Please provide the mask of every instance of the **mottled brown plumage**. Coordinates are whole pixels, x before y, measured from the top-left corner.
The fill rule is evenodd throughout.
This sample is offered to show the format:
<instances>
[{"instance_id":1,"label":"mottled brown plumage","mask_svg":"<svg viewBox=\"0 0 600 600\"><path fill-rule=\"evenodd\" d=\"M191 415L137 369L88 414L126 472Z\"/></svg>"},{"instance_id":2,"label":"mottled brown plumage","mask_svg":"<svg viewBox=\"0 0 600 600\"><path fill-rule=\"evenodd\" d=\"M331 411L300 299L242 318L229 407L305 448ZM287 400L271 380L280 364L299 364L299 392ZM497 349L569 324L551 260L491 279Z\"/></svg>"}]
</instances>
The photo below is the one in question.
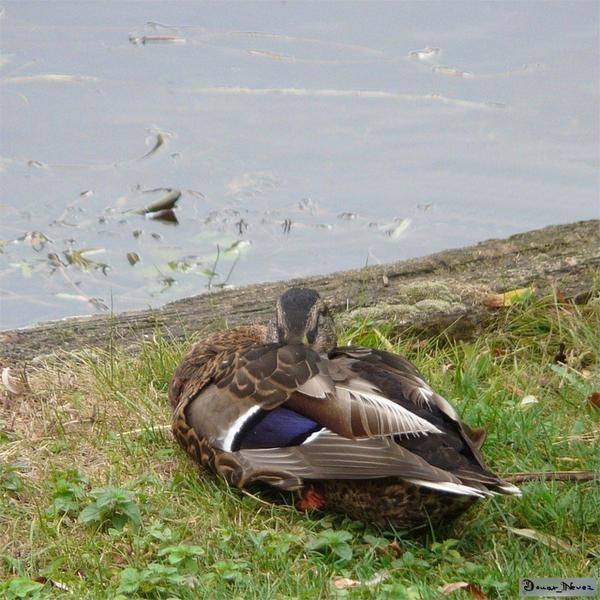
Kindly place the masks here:
<instances>
[{"instance_id":1,"label":"mottled brown plumage","mask_svg":"<svg viewBox=\"0 0 600 600\"><path fill-rule=\"evenodd\" d=\"M215 333L195 345L176 370L168 395L174 411L173 431L180 444L196 462L225 478L231 486L244 487L256 481L299 493L304 505L338 511L360 519L407 528L450 521L478 498L497 493L518 494L518 489L486 470L479 451L484 436L462 424L453 407L429 387L415 367L401 356L368 348L336 348L335 328L327 307L315 291L292 287L277 302L275 321L267 327L251 326Z\"/></svg>"}]
</instances>

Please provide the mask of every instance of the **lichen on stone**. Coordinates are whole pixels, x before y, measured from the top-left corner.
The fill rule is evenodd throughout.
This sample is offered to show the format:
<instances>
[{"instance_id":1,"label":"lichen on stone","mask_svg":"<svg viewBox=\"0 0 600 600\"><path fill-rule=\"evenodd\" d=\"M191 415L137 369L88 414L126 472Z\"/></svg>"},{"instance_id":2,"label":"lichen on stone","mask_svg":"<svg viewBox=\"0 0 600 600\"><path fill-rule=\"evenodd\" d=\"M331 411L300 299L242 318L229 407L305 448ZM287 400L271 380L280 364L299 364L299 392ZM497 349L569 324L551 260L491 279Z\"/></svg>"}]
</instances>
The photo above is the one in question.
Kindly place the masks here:
<instances>
[{"instance_id":1,"label":"lichen on stone","mask_svg":"<svg viewBox=\"0 0 600 600\"><path fill-rule=\"evenodd\" d=\"M424 281L399 287L397 298L397 302L383 302L372 306L360 307L338 315L338 323L343 328L349 328L361 322L367 322L375 325L388 324L403 325L416 320L420 317L438 313L450 313L467 309L458 294L454 293L444 284L433 282Z\"/></svg>"}]
</instances>

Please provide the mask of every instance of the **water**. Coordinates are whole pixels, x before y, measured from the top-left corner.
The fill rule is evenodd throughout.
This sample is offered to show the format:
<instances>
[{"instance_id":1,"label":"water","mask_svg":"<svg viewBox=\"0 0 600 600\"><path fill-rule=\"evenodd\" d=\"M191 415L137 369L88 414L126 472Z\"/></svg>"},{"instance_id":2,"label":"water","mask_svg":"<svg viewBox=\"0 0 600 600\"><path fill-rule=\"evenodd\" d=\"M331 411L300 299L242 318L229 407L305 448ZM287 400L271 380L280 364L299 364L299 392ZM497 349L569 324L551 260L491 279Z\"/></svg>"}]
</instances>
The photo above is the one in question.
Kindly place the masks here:
<instances>
[{"instance_id":1,"label":"water","mask_svg":"<svg viewBox=\"0 0 600 600\"><path fill-rule=\"evenodd\" d=\"M34 2L4 1L0 21L0 329L73 315L144 308L220 286L289 278L407 258L556 223L600 216L599 133L600 20L597 2L503 2L265 3ZM174 210L178 224L129 213L166 196L182 192Z\"/></svg>"}]
</instances>

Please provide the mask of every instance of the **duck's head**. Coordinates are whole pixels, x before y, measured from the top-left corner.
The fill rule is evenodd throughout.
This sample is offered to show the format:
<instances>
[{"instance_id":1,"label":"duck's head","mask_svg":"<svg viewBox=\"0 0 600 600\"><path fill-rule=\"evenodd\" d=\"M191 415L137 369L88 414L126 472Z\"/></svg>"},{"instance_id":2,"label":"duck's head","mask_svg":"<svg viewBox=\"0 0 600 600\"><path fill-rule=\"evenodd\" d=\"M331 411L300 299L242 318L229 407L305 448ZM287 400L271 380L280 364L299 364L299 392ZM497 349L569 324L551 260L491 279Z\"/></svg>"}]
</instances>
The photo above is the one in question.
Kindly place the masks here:
<instances>
[{"instance_id":1,"label":"duck's head","mask_svg":"<svg viewBox=\"0 0 600 600\"><path fill-rule=\"evenodd\" d=\"M290 288L278 299L276 307L276 319L272 326L272 333L273 341L289 344L304 344L319 352L329 352L336 347L337 338L334 320L329 311L328 307L316 291L306 288Z\"/></svg>"}]
</instances>

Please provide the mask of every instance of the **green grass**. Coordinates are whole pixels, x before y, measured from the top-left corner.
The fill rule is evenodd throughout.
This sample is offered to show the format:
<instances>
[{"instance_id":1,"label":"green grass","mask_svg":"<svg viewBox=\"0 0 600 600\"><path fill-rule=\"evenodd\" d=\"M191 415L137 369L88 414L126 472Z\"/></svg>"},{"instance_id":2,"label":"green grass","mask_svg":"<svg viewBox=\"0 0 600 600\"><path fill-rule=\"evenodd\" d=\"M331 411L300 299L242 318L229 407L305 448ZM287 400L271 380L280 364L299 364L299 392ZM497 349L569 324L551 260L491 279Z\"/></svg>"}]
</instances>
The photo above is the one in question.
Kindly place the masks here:
<instances>
[{"instance_id":1,"label":"green grass","mask_svg":"<svg viewBox=\"0 0 600 600\"><path fill-rule=\"evenodd\" d=\"M517 582L523 576L599 576L600 538L600 491L597 482L531 482L522 484L522 499L499 497L479 503L442 536L432 531L420 538L410 538L337 516L302 515L289 504L270 504L261 489L242 494L194 466L174 443L168 428L170 417L166 396L170 376L188 344L175 345L158 338L147 342L139 353L90 351L33 368L27 373L31 390L22 397L0 397L0 598L309 598L440 598L442 585L457 581L471 582L491 598L518 597ZM490 431L483 452L491 468L500 473L549 470L600 470L600 412L588 399L600 386L600 301L598 295L585 306L559 305L551 299L532 300L501 313L497 324L471 343L454 343L444 338L421 340L359 323L343 333L342 341L398 351L412 359L438 391L455 402L464 419L473 427L484 426ZM366 585L338 590L334 585L343 576ZM565 344L568 366L554 364L560 341ZM528 539L508 529L533 529L538 539ZM454 592L451 598L468 598L467 592ZM570 545L558 546L544 533ZM524 397L533 396L537 402L521 404Z\"/></svg>"}]
</instances>

